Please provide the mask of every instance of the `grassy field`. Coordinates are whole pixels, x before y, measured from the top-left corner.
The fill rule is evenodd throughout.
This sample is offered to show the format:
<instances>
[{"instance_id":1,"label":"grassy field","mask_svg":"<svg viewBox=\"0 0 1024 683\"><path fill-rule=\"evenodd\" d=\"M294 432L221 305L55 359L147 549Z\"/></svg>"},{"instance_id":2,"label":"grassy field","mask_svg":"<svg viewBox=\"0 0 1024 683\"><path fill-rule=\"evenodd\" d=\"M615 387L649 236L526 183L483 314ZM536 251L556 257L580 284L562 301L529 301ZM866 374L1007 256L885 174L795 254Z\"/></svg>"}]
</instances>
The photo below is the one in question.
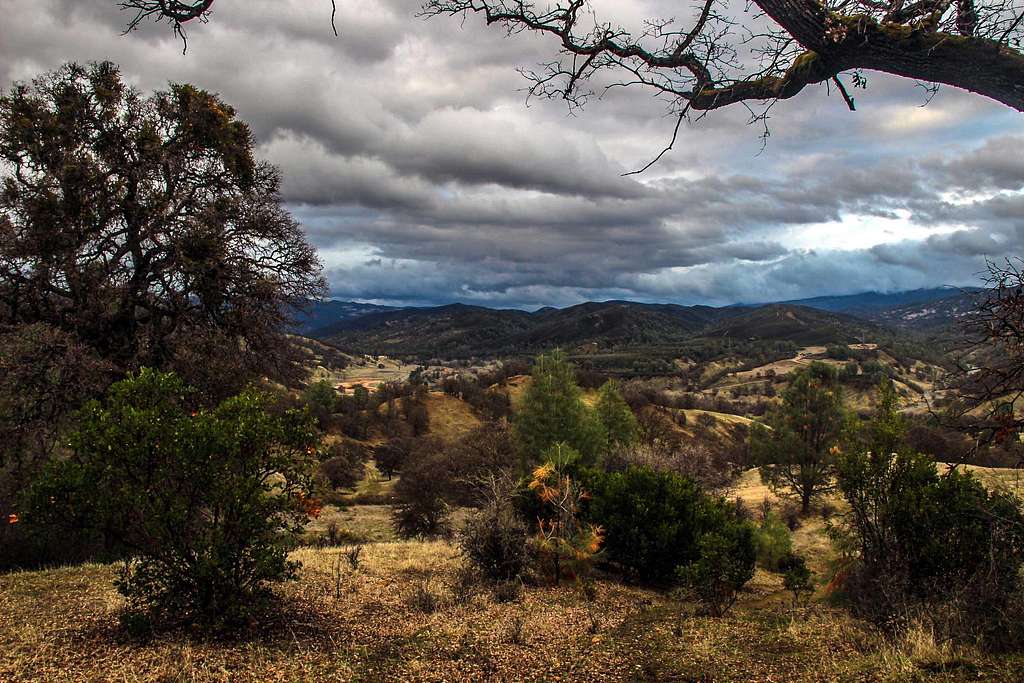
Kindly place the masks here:
<instances>
[{"instance_id":1,"label":"grassy field","mask_svg":"<svg viewBox=\"0 0 1024 683\"><path fill-rule=\"evenodd\" d=\"M294 554L304 564L299 580L281 588L277 614L242 637L217 641L183 633L165 633L145 642L130 640L116 628L121 600L111 587L115 566L94 565L0 576L0 681L403 681L864 681L877 680L952 681L970 680L1011 681L1024 665L1022 658L993 658L940 646L921 633L893 645L839 608L817 600L805 608L792 608L777 576L759 571L726 618L710 618L660 592L598 577L596 599L589 603L574 586L526 586L519 600L499 602L485 584L465 588L460 579L463 565L456 548L444 542L378 542L367 546L359 569L335 570L340 550L303 549Z\"/></svg>"},{"instance_id":2,"label":"grassy field","mask_svg":"<svg viewBox=\"0 0 1024 683\"><path fill-rule=\"evenodd\" d=\"M343 561L343 549L304 547L292 555L303 564L298 580L277 588L278 604L273 614L241 635L221 640L178 631L156 635L146 641L129 638L117 626L123 602L112 586L118 567L93 564L42 571L0 575L0 681L451 681L1017 681L1024 670L1024 656L990 656L938 642L927 631L915 628L894 642L828 600L824 589L833 555L821 518L806 518L793 535L794 549L808 557L818 588L809 605L794 608L779 576L759 569L727 617L713 618L668 593L625 583L615 576L596 573L596 596L591 602L572 581L555 587L543 581L528 584L511 600L483 581L466 581L466 567L457 547L448 542L397 541L390 527L390 507L357 505L342 509L328 506L308 531L311 540L335 522L352 542L366 543L358 569ZM752 469L741 476L731 493L756 508L765 497L777 501ZM1008 484L1013 472L972 467L991 483Z\"/></svg>"}]
</instances>

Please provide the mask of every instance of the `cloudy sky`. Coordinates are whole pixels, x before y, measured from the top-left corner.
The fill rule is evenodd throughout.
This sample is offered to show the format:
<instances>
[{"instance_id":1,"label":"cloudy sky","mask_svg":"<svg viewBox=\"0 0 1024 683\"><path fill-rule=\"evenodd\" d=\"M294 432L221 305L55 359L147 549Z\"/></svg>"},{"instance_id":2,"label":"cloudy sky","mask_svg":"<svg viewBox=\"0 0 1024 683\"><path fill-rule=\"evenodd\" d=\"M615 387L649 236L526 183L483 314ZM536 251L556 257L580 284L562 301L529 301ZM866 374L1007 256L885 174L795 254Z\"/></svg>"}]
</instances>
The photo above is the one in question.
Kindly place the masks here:
<instances>
[{"instance_id":1,"label":"cloudy sky","mask_svg":"<svg viewBox=\"0 0 1024 683\"><path fill-rule=\"evenodd\" d=\"M465 20L415 18L420 0L338 0L339 39L330 31L330 0L218 0L211 23L191 27L187 55L166 26L146 26L128 37L119 35L127 19L112 0L0 0L0 78L5 86L73 61L114 60L132 83L149 92L171 81L190 82L220 93L254 128L262 155L283 169L287 202L321 252L334 298L418 305L453 302L528 308L609 299L720 304L976 283L985 258L1024 253L1024 116L975 96L944 87L926 107L924 91L912 82L869 73L867 91L856 91L858 112L849 112L836 92L818 86L772 109L766 147L743 107L721 111L684 126L674 151L642 176L621 175L646 164L669 141L673 125L665 104L640 89L619 89L572 115L561 102L523 100L525 82L515 70L552 58L555 45L540 36L507 37L473 16ZM689 4L662 0L607 0L594 3L598 12L637 26L642 19L690 12Z\"/></svg>"}]
</instances>

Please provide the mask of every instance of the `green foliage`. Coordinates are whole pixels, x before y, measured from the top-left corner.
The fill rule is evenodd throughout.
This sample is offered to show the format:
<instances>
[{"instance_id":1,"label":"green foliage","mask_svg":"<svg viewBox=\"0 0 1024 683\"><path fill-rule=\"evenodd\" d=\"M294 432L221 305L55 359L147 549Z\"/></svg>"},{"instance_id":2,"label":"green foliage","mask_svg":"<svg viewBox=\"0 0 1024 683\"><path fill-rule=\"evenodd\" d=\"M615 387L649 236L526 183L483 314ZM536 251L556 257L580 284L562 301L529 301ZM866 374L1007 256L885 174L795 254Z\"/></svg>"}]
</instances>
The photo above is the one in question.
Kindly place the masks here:
<instances>
[{"instance_id":1,"label":"green foliage","mask_svg":"<svg viewBox=\"0 0 1024 683\"><path fill-rule=\"evenodd\" d=\"M768 571L780 571L783 561L792 553L792 539L787 525L775 514L768 514L757 529L756 537L757 547L757 560L759 565Z\"/></svg>"},{"instance_id":2,"label":"green foliage","mask_svg":"<svg viewBox=\"0 0 1024 683\"><path fill-rule=\"evenodd\" d=\"M448 499L451 495L450 461L435 441L424 439L407 439L411 448L402 467L402 475L394 489L398 504L393 511L392 520L396 533L405 538L424 538L447 537L451 535L450 513L451 509Z\"/></svg>"},{"instance_id":3,"label":"green foliage","mask_svg":"<svg viewBox=\"0 0 1024 683\"><path fill-rule=\"evenodd\" d=\"M561 351L557 350L549 354L539 356L533 368L531 382L514 417L514 428L521 455L524 470L541 461L540 455L553 443L565 442L581 454L584 464L595 464L605 450L607 439L603 425L581 399L581 392L576 383L574 370Z\"/></svg>"},{"instance_id":4,"label":"green foliage","mask_svg":"<svg viewBox=\"0 0 1024 683\"><path fill-rule=\"evenodd\" d=\"M613 380L609 380L599 388L599 396L595 407L597 415L604 428L610 448L632 445L639 437L639 428L636 418L622 396L619 384Z\"/></svg>"},{"instance_id":5,"label":"green foliage","mask_svg":"<svg viewBox=\"0 0 1024 683\"><path fill-rule=\"evenodd\" d=\"M302 393L302 400L316 418L321 429L325 428L330 415L335 412L338 402L338 394L329 381L323 379L309 384Z\"/></svg>"},{"instance_id":6,"label":"green foliage","mask_svg":"<svg viewBox=\"0 0 1024 683\"><path fill-rule=\"evenodd\" d=\"M270 397L250 389L209 411L192 408L194 392L174 375L145 369L111 386L103 402L91 401L81 412L78 428L69 438L70 458L53 462L31 492L32 517L105 531L135 554L116 585L128 599L131 608L163 620L234 626L250 616L268 597L268 584L294 577L295 563L287 561L288 533L297 531L316 506L309 500L317 435L308 414L292 411L277 416L270 411Z\"/></svg>"},{"instance_id":7,"label":"green foliage","mask_svg":"<svg viewBox=\"0 0 1024 683\"><path fill-rule=\"evenodd\" d=\"M331 489L354 488L365 475L367 456L366 450L360 445L342 442L335 442L329 446L325 454L326 458L320 465L318 473L321 478Z\"/></svg>"},{"instance_id":8,"label":"green foliage","mask_svg":"<svg viewBox=\"0 0 1024 683\"><path fill-rule=\"evenodd\" d=\"M1016 501L1007 494L991 493L973 476L956 469L940 476L932 459L913 453L898 453L887 456L863 453L843 454L838 467L839 485L851 509L850 528L858 547L864 577L869 583L884 582L888 588L883 592L875 591L872 598L923 600L946 596L982 581L1002 597L1016 589L1024 556L1024 521ZM877 606L884 611L897 605L884 604Z\"/></svg>"},{"instance_id":9,"label":"green foliage","mask_svg":"<svg viewBox=\"0 0 1024 683\"><path fill-rule=\"evenodd\" d=\"M604 529L606 550L610 559L633 571L643 581L668 582L673 578L677 566L689 563L698 558L698 543L700 535L713 527L721 512L692 480L669 472L657 472L645 467L631 466L623 472L609 473L592 473L586 482L592 494L589 509L589 518Z\"/></svg>"},{"instance_id":10,"label":"green foliage","mask_svg":"<svg viewBox=\"0 0 1024 683\"><path fill-rule=\"evenodd\" d=\"M145 96L124 81L116 64L101 62L87 65L69 64L0 95L0 156L6 161L0 197L0 294L0 326L45 323L72 335L86 349L122 373L145 366L175 371L212 401L237 393L249 382L267 375L284 383L297 381L302 371L284 329L293 309L318 296L324 287L316 252L282 203L279 171L254 156L255 140L248 125L218 96L185 83ZM75 284L68 285L67 264L74 264Z\"/></svg>"},{"instance_id":11,"label":"green foliage","mask_svg":"<svg viewBox=\"0 0 1024 683\"><path fill-rule=\"evenodd\" d=\"M784 588L792 593L794 606L799 605L801 599L806 597L813 593L814 588L812 580L812 573L808 567L804 558L790 553L782 561L779 568L783 573Z\"/></svg>"},{"instance_id":12,"label":"green foliage","mask_svg":"<svg viewBox=\"0 0 1024 683\"><path fill-rule=\"evenodd\" d=\"M894 384L889 378L884 378L878 383L875 412L859 436L862 448L868 452L883 455L888 455L905 449L908 428L904 416L899 413L899 401Z\"/></svg>"},{"instance_id":13,"label":"green foliage","mask_svg":"<svg viewBox=\"0 0 1024 683\"><path fill-rule=\"evenodd\" d=\"M677 569L677 579L701 601L713 616L723 616L735 602L737 593L754 575L757 550L754 528L749 524L732 518L725 518L716 529L701 536L698 545L699 559Z\"/></svg>"},{"instance_id":14,"label":"green foliage","mask_svg":"<svg viewBox=\"0 0 1024 683\"><path fill-rule=\"evenodd\" d=\"M1017 499L1006 493L990 492L970 474L956 468L940 476L932 459L908 450L905 439L906 427L897 410L896 395L890 382L882 380L875 414L862 433L860 448L839 456L838 484L849 505L848 540L859 560L846 587L857 611L883 623L924 604L936 629L947 637L977 639L986 644L999 644L1020 636L1015 620L1006 618L1006 603L1019 591L1021 570L1024 565L1024 519Z\"/></svg>"},{"instance_id":15,"label":"green foliage","mask_svg":"<svg viewBox=\"0 0 1024 683\"><path fill-rule=\"evenodd\" d=\"M755 425L750 435L752 457L760 466L761 478L775 490L794 495L800 500L802 514L809 512L811 502L817 496L834 488L831 482L833 471L834 455L848 431L848 421L842 402L842 392L835 371L824 363L813 363L810 367L795 374L782 396L782 406L768 417L767 426Z\"/></svg>"}]
</instances>

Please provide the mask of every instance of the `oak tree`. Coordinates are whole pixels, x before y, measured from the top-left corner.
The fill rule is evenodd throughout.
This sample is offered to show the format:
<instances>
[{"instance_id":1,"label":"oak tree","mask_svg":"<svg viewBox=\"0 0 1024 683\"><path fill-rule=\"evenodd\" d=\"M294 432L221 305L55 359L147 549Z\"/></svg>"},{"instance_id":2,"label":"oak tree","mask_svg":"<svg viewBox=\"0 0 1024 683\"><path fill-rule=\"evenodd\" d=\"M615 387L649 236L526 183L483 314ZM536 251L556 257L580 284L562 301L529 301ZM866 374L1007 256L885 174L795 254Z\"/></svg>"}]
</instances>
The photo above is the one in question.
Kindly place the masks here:
<instances>
[{"instance_id":1,"label":"oak tree","mask_svg":"<svg viewBox=\"0 0 1024 683\"><path fill-rule=\"evenodd\" d=\"M187 84L174 84L147 97L123 82L117 66L107 62L87 65L69 64L30 83L16 83L0 101L0 329L41 323L66 333L112 367L113 376L144 366L171 369L215 399L235 393L247 382L262 375L286 381L298 371L283 330L291 311L319 295L323 288L318 257L299 226L282 204L278 169L255 158L252 131L220 97Z\"/></svg>"}]
</instances>

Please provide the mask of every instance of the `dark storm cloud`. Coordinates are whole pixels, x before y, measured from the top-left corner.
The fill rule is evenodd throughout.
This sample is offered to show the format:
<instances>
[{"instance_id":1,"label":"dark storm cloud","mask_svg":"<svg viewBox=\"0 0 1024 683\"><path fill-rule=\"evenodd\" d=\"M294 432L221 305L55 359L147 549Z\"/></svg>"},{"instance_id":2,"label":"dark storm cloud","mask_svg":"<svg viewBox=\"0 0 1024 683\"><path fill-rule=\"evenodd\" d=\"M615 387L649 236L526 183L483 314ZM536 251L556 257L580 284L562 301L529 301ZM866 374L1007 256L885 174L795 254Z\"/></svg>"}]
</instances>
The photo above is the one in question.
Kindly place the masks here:
<instances>
[{"instance_id":1,"label":"dark storm cloud","mask_svg":"<svg viewBox=\"0 0 1024 683\"><path fill-rule=\"evenodd\" d=\"M818 87L773 108L767 148L743 109L726 110L684 125L674 151L644 176L621 175L646 164L668 140L673 125L663 102L638 89L614 89L572 117L561 102L533 101L527 108L515 68L550 59L556 46L546 39L522 35L509 38L477 21L417 20L418 0L384 0L338 3L340 38L333 38L328 0L222 0L209 24L191 27L187 55L166 26L147 26L127 37L118 35L128 18L112 0L0 0L0 76L5 82L29 78L69 60L113 59L143 91L185 80L222 94L252 126L262 154L283 169L285 198L325 258L334 296L408 303L460 301L513 306L565 305L584 299L622 298L721 303L973 282L985 257L1023 252L1024 126L1019 115L977 97L945 89L924 109L921 92L907 81L869 73L867 91L857 90L858 112L848 112L836 91ZM595 2L597 12L636 27L647 17L677 13L677 1Z\"/></svg>"}]
</instances>

